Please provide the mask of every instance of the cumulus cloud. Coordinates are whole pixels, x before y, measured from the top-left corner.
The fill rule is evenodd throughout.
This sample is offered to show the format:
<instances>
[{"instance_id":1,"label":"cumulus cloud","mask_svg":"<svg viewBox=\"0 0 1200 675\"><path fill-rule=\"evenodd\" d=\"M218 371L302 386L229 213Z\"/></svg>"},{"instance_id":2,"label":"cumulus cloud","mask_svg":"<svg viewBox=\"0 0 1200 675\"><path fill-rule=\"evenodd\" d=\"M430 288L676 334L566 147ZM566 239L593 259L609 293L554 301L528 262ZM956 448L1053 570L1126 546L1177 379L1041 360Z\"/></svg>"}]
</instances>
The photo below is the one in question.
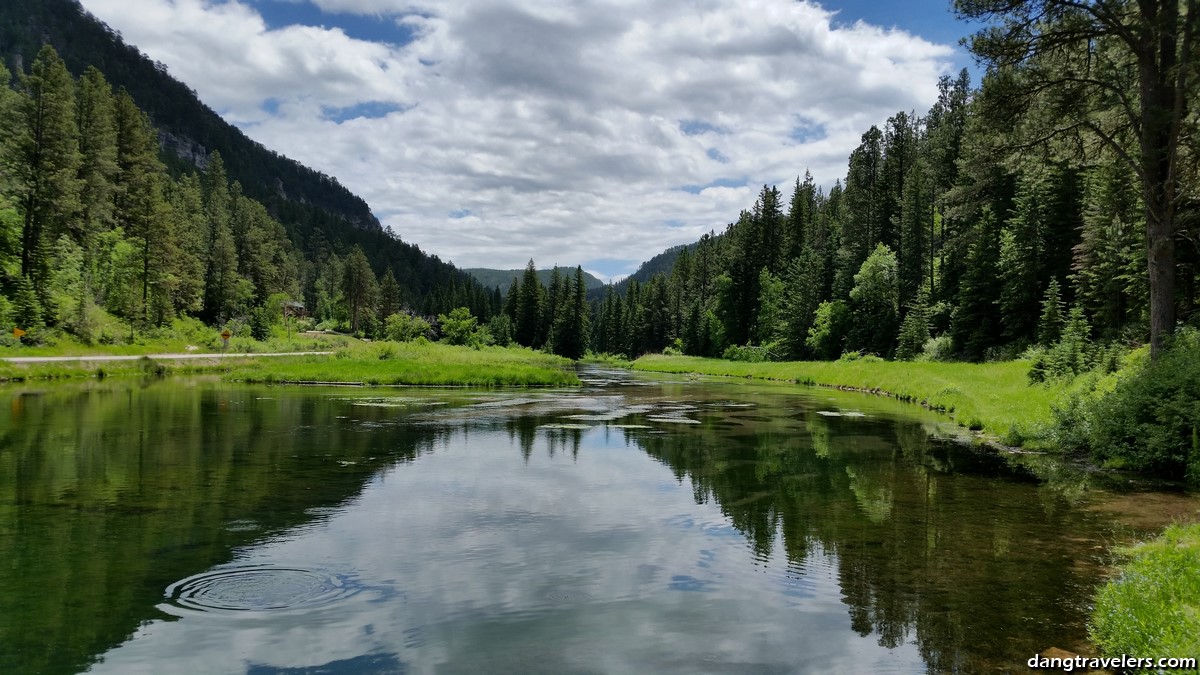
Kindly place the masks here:
<instances>
[{"instance_id":1,"label":"cumulus cloud","mask_svg":"<svg viewBox=\"0 0 1200 675\"><path fill-rule=\"evenodd\" d=\"M206 0L83 0L86 7L192 87L204 100L265 145L330 174L365 198L383 221L407 240L462 266L519 267L531 256L540 264L586 264L594 260L644 260L671 245L688 242L735 219L764 183L787 186L807 168L826 186L845 173L846 158L863 131L899 110L923 112L936 97L936 78L949 70L954 50L906 33L862 24L834 25L831 13L817 5L789 0L665 0L648 4L617 0L516 2L512 0L313 0L328 20L325 26L270 27L257 7L233 0L217 3ZM403 26L408 42L393 45L354 39L336 26L340 13L372 14ZM366 103L378 112L354 116L356 106Z\"/></svg>"}]
</instances>

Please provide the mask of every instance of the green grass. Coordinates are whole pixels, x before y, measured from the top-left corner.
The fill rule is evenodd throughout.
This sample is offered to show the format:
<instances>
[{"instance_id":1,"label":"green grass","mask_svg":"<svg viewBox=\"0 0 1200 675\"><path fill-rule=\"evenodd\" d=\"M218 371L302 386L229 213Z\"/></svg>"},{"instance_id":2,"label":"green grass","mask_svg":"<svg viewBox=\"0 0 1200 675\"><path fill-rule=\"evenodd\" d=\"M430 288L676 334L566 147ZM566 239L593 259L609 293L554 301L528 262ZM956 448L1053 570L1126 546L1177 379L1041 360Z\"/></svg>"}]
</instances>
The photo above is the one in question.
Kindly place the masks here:
<instances>
[{"instance_id":1,"label":"green grass","mask_svg":"<svg viewBox=\"0 0 1200 675\"><path fill-rule=\"evenodd\" d=\"M399 343L386 342L361 345L341 350L335 356L301 356L244 360L226 371L225 377L237 381L275 383L321 382L339 382L377 385L556 386L579 384L570 360L526 349L493 347L477 349L430 343Z\"/></svg>"},{"instance_id":2,"label":"green grass","mask_svg":"<svg viewBox=\"0 0 1200 675\"><path fill-rule=\"evenodd\" d=\"M227 380L266 383L313 383L317 382L380 385L454 386L570 386L579 384L570 360L525 349L492 347L477 349L437 344L385 343L360 343L337 351L335 355L292 356L255 358L252 354L242 358L179 361L142 359L137 361L41 363L25 364L0 363L0 381L23 381L98 377L149 376L214 373Z\"/></svg>"},{"instance_id":3,"label":"green grass","mask_svg":"<svg viewBox=\"0 0 1200 675\"><path fill-rule=\"evenodd\" d=\"M1091 638L1107 657L1127 654L1134 656L1191 657L1200 656L1200 523L1188 525L1172 525L1158 538L1122 551L1129 559L1122 567L1120 576L1103 586L1097 596L1090 627Z\"/></svg>"},{"instance_id":4,"label":"green grass","mask_svg":"<svg viewBox=\"0 0 1200 675\"><path fill-rule=\"evenodd\" d=\"M1027 377L1029 361L1015 361L988 363L892 362L869 359L829 362L777 362L751 363L678 356L646 355L633 362L633 369L652 372L690 373L789 381L805 384L847 388L888 395L948 413L959 424L995 437L1008 444L1045 449L1048 442L1039 437L1052 421L1052 406L1072 390L1073 384L1059 381L1043 385L1029 385Z\"/></svg>"}]
</instances>

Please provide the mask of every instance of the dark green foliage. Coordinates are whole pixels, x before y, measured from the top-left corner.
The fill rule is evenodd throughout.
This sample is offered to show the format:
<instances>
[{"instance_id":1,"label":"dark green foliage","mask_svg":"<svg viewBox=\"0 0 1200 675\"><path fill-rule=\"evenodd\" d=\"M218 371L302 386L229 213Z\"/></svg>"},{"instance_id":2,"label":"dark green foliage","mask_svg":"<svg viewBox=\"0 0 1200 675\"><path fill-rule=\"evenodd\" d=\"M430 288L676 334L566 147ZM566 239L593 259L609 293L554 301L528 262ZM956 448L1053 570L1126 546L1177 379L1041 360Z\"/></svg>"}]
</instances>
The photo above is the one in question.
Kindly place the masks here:
<instances>
[{"instance_id":1,"label":"dark green foliage","mask_svg":"<svg viewBox=\"0 0 1200 675\"><path fill-rule=\"evenodd\" d=\"M488 322L486 326L492 337L494 344L501 346L508 346L513 343L513 326L511 318L507 314L501 313L493 316Z\"/></svg>"},{"instance_id":2,"label":"dark green foliage","mask_svg":"<svg viewBox=\"0 0 1200 675\"><path fill-rule=\"evenodd\" d=\"M1133 372L1123 373L1113 390L1094 399L1076 401L1075 406L1058 412L1060 433L1085 443L1097 459L1133 469L1151 471L1200 485L1200 449L1196 441L1200 424L1200 332L1188 329L1177 334L1161 357L1132 368Z\"/></svg>"},{"instance_id":3,"label":"dark green foliage","mask_svg":"<svg viewBox=\"0 0 1200 675\"><path fill-rule=\"evenodd\" d=\"M520 283L513 286L516 290L514 322L515 326L514 335L515 341L522 346L529 347L541 346L538 342L538 334L542 319L541 308L541 297L545 292L538 278L537 272L532 259L530 259Z\"/></svg>"},{"instance_id":4,"label":"dark green foliage","mask_svg":"<svg viewBox=\"0 0 1200 675\"><path fill-rule=\"evenodd\" d=\"M80 207L79 196L81 186L78 174L81 162L73 81L63 62L52 48L45 46L38 54L28 75L20 76L20 95L16 100L14 117L6 124L4 173L11 177L18 203L24 217L21 245L21 274L29 277L38 293L45 299L43 288L48 276L49 266L45 256L45 245L55 240L63 227L75 219Z\"/></svg>"},{"instance_id":5,"label":"dark green foliage","mask_svg":"<svg viewBox=\"0 0 1200 675\"><path fill-rule=\"evenodd\" d=\"M997 261L1000 253L1000 241L994 217L989 210L983 216L974 230L975 240L971 246L965 263L966 272L959 288L957 308L954 314L951 333L956 351L974 360L981 360L989 348L997 344L1000 327L1000 317L997 309L998 293L996 281L998 273Z\"/></svg>"}]
</instances>

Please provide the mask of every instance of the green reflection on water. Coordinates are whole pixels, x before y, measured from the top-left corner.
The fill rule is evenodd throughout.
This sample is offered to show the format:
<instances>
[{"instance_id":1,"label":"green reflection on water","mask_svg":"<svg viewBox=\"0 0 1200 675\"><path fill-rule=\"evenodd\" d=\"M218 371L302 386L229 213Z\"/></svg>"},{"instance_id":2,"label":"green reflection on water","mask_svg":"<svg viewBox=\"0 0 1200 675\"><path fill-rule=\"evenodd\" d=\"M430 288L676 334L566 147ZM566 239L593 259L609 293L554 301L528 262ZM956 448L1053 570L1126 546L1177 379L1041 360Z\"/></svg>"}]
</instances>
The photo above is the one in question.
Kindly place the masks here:
<instances>
[{"instance_id":1,"label":"green reflection on water","mask_svg":"<svg viewBox=\"0 0 1200 675\"><path fill-rule=\"evenodd\" d=\"M409 519L411 528L379 527L390 536L417 536L423 523L454 523L422 552L336 533L345 548L381 549L412 569L439 566L448 588L459 589L482 569L525 578L503 598L472 596L470 613L443 605L426 587L405 589L428 623L421 639L397 634L394 653L330 657L347 672L388 672L432 663L442 670L579 670L575 656L632 647L620 629L636 617L662 631L658 646L639 646L631 658L656 670L703 671L733 666L702 659L682 631L753 641L747 621L722 617L761 614L782 623L801 616L902 657L904 644L915 647L922 668L945 673L1016 667L1045 647L1083 648L1085 611L1112 542L1132 532L1113 510L1089 508L1109 498L1060 465L1038 469L1059 479L1045 484L1004 458L931 437L939 419L889 402L789 388L641 380L570 393L390 392L242 387L199 380L0 390L0 671L66 673L84 670L118 646L153 639L136 632L157 622L192 620L161 611L165 588L252 553L268 556L281 538L302 539L313 524L335 516L360 524L380 517ZM724 527L745 540L747 555L699 560L697 569L675 570L644 560L637 542L693 542L702 522L705 536L720 536ZM609 492L632 496L654 481L654 462L687 493L681 501L663 495L645 503L673 505L665 512L634 511L630 522L602 527ZM404 513L371 512L357 501L423 487L429 496ZM505 485L501 504L475 503L483 488L460 479L486 464L486 480ZM777 644L743 667L805 669ZM626 591L611 598L582 571L600 567ZM549 500L571 471L580 488L568 502ZM834 589L841 605L830 611L816 600L824 583ZM1196 509L1190 497L1155 496L1179 512ZM454 536L469 531L489 544L459 550ZM249 661L246 672L294 672ZM767 568L782 570L766 586L753 580ZM505 564L516 546L528 552L524 564ZM541 568L536 553L543 547L559 551ZM706 520L705 506L716 507L723 525ZM1139 528L1154 526L1140 513Z\"/></svg>"}]
</instances>

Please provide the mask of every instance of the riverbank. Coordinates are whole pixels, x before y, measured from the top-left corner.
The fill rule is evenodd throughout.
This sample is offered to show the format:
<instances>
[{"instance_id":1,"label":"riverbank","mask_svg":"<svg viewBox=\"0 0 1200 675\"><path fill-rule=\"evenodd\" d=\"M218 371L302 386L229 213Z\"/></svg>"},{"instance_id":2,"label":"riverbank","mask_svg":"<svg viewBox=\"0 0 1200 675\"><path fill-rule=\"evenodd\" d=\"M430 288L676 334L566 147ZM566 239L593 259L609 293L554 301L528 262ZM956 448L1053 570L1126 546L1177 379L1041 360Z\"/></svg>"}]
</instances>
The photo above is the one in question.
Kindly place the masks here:
<instances>
[{"instance_id":1,"label":"riverbank","mask_svg":"<svg viewBox=\"0 0 1200 675\"><path fill-rule=\"evenodd\" d=\"M0 381L32 381L77 378L216 374L227 380L258 383L297 384L331 383L336 384L429 386L571 386L580 384L570 360L525 349L493 347L479 349L430 343L356 342L328 354L256 356L252 354L230 355L188 355L187 359L154 359L148 357L130 361L58 361L23 363L0 362Z\"/></svg>"},{"instance_id":2,"label":"riverbank","mask_svg":"<svg viewBox=\"0 0 1200 675\"><path fill-rule=\"evenodd\" d=\"M641 371L710 375L784 381L890 396L948 414L960 425L987 435L1006 445L1048 450L1050 444L1040 433L1053 421L1052 405L1060 401L1073 390L1073 383L1064 381L1031 385L1028 380L1029 361L1016 361L985 363L898 362L870 360L819 362L770 362L750 363L682 356L656 355L644 355L632 364L633 369Z\"/></svg>"},{"instance_id":3,"label":"riverbank","mask_svg":"<svg viewBox=\"0 0 1200 675\"><path fill-rule=\"evenodd\" d=\"M1159 538L1119 551L1129 559L1121 568L1121 574L1103 586L1097 595L1091 623L1091 638L1106 656L1128 655L1191 658L1200 656L1200 523L1188 525L1171 525Z\"/></svg>"}]
</instances>

